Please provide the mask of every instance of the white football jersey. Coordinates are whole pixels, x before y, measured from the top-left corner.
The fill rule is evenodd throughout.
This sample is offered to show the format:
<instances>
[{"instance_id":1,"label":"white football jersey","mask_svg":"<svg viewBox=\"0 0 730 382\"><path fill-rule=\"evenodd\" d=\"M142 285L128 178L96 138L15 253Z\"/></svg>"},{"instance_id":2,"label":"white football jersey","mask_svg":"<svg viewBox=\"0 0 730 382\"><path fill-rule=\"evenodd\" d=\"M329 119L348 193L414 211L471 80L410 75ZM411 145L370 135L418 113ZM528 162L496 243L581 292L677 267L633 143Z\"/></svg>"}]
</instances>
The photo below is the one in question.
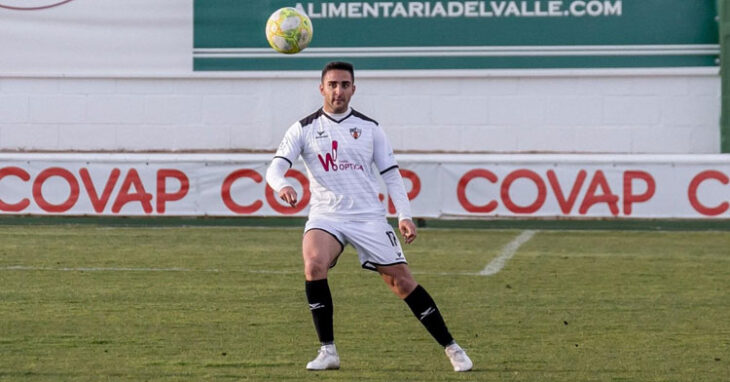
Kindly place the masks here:
<instances>
[{"instance_id":1,"label":"white football jersey","mask_svg":"<svg viewBox=\"0 0 730 382\"><path fill-rule=\"evenodd\" d=\"M384 218L385 209L379 198L379 185L373 164L381 174L390 171L398 171L392 148L378 123L353 109L340 120L336 120L321 109L294 124L287 131L275 155L286 160L291 164L301 155L303 159L309 176L311 196L309 217L321 216L337 219L363 219Z\"/></svg>"}]
</instances>

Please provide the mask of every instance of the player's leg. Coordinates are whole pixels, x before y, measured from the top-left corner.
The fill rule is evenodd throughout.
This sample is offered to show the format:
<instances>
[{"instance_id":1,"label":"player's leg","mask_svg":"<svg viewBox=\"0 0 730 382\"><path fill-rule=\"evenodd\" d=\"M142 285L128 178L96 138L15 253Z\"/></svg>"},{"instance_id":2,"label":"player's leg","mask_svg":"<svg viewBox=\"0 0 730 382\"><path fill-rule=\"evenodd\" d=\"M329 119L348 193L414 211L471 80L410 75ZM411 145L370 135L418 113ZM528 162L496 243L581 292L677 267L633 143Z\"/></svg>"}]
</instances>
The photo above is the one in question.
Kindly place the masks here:
<instances>
[{"instance_id":1,"label":"player's leg","mask_svg":"<svg viewBox=\"0 0 730 382\"><path fill-rule=\"evenodd\" d=\"M343 243L325 229L313 228L305 232L302 243L302 253L304 265L305 280L312 281L326 279L328 271L344 248Z\"/></svg>"},{"instance_id":2,"label":"player's leg","mask_svg":"<svg viewBox=\"0 0 730 382\"><path fill-rule=\"evenodd\" d=\"M343 245L329 232L320 228L309 228L303 237L302 250L305 278L305 290L314 325L320 341L322 345L316 358L307 364L307 369L314 370L335 369L339 368L339 358L334 344L333 325L333 303L327 280L327 272L342 251Z\"/></svg>"},{"instance_id":3,"label":"player's leg","mask_svg":"<svg viewBox=\"0 0 730 382\"><path fill-rule=\"evenodd\" d=\"M399 297L404 300L414 314L438 343L445 347L447 355L456 371L466 371L471 369L472 363L461 348L454 341L435 303L427 291L415 281L409 269L399 241L391 226L384 219L380 221L354 222L343 230L348 242L352 244L357 251L363 268L377 271L393 292Z\"/></svg>"},{"instance_id":4,"label":"player's leg","mask_svg":"<svg viewBox=\"0 0 730 382\"><path fill-rule=\"evenodd\" d=\"M377 266L376 268L386 283L397 296L404 300L416 317L439 344L443 346L448 357L455 371L469 371L473 366L472 362L461 347L454 341L435 302L427 291L415 281L407 265L402 263L388 266Z\"/></svg>"},{"instance_id":5,"label":"player's leg","mask_svg":"<svg viewBox=\"0 0 730 382\"><path fill-rule=\"evenodd\" d=\"M427 291L413 279L407 264L397 264L389 266L380 266L376 267L382 278L394 293L403 300L438 343L445 347L454 342L452 335L449 332L441 314L435 302Z\"/></svg>"},{"instance_id":6,"label":"player's leg","mask_svg":"<svg viewBox=\"0 0 730 382\"><path fill-rule=\"evenodd\" d=\"M385 266L375 266L376 269L390 289L401 299L406 299L418 286L418 285L411 273L407 264L401 263L403 264L397 264Z\"/></svg>"},{"instance_id":7,"label":"player's leg","mask_svg":"<svg viewBox=\"0 0 730 382\"><path fill-rule=\"evenodd\" d=\"M377 271L392 291L400 298L404 300L416 316L436 340L443 346L449 346L453 340L435 303L426 290L415 281L409 269L399 241L392 227L384 219L380 221L371 221L359 223L355 226L346 228L344 232L349 242L357 249L363 268Z\"/></svg>"},{"instance_id":8,"label":"player's leg","mask_svg":"<svg viewBox=\"0 0 730 382\"><path fill-rule=\"evenodd\" d=\"M455 371L469 371L473 366L472 362L463 350L453 339L435 302L427 291L415 281L407 265L402 263L388 266L377 266L376 268L386 283L397 296L404 300L417 318L440 345L444 346L447 355Z\"/></svg>"}]
</instances>

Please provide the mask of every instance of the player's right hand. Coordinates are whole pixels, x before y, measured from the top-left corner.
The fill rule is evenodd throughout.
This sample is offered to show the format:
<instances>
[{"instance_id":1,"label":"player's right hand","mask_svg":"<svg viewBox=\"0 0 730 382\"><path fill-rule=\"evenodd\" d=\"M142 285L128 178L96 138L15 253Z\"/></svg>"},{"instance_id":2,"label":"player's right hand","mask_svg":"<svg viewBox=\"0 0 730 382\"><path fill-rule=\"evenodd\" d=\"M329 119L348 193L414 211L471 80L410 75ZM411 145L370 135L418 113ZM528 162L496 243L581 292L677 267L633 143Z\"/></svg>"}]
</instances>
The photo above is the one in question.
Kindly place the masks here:
<instances>
[{"instance_id":1,"label":"player's right hand","mask_svg":"<svg viewBox=\"0 0 730 382\"><path fill-rule=\"evenodd\" d=\"M293 187L289 186L286 186L280 190L278 194L280 198L293 207L296 205L298 197L296 192Z\"/></svg>"}]
</instances>

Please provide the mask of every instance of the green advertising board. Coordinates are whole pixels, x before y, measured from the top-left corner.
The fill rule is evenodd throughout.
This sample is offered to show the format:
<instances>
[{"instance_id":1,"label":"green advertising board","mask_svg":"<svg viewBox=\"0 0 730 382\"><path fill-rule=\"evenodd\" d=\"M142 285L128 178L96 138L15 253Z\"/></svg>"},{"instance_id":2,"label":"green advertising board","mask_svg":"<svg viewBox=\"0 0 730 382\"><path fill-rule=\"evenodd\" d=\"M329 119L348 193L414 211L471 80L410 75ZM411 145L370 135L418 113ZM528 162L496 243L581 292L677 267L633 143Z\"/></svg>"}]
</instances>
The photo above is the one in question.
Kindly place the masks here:
<instances>
[{"instance_id":1,"label":"green advertising board","mask_svg":"<svg viewBox=\"0 0 730 382\"><path fill-rule=\"evenodd\" d=\"M361 70L539 69L712 67L718 65L719 47L718 43L717 5L715 0L587 0L491 1L321 1L297 2L277 0L253 1L229 0L195 0L193 66L196 71L318 70L329 60L349 60ZM314 27L314 39L307 49L297 55L282 55L268 47L264 31L266 22L272 11L285 6L297 7L309 15Z\"/></svg>"}]
</instances>

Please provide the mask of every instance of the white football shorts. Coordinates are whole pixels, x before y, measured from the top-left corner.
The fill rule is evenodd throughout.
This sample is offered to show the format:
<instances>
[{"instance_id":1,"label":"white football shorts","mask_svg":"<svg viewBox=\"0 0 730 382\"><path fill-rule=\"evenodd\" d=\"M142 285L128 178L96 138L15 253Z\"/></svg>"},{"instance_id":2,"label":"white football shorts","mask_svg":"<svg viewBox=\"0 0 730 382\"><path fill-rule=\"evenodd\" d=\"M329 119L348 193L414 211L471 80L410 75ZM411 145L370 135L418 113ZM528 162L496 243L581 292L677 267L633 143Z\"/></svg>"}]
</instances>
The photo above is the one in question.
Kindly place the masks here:
<instances>
[{"instance_id":1,"label":"white football shorts","mask_svg":"<svg viewBox=\"0 0 730 382\"><path fill-rule=\"evenodd\" d=\"M343 250L346 245L350 244L356 249L362 268L377 271L376 266L385 266L399 264L407 264L401 245L392 226L386 220L344 221L330 219L319 217L310 217L305 226L304 233L314 229L324 231L330 234L339 242ZM335 267L337 259L329 266Z\"/></svg>"}]
</instances>

